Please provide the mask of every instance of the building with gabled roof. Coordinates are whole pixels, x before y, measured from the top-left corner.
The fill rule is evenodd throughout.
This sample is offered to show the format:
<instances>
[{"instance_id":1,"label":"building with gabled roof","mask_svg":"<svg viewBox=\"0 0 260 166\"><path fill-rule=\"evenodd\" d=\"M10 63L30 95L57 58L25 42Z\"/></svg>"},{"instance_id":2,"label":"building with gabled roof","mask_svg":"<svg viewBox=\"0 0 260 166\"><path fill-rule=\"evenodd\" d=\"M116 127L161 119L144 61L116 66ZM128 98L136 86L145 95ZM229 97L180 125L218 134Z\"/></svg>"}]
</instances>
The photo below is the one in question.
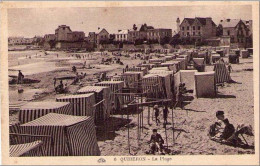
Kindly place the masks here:
<instances>
[{"instance_id":1,"label":"building with gabled roof","mask_svg":"<svg viewBox=\"0 0 260 166\"><path fill-rule=\"evenodd\" d=\"M216 32L217 28L211 17L206 17L204 18L200 17L197 17L193 18L184 18L184 19L179 26L179 33L182 39L183 38L193 38L201 40L201 39L205 39L209 38L214 37L216 36ZM179 22L179 18L177 18L178 19L176 21L178 26Z\"/></svg>"},{"instance_id":2,"label":"building with gabled roof","mask_svg":"<svg viewBox=\"0 0 260 166\"><path fill-rule=\"evenodd\" d=\"M237 43L241 46L246 46L250 39L249 39L252 34L252 20L247 21L239 19L224 19L226 20L221 20L218 27L219 31L221 31L220 34L225 37L230 37L230 42L233 43Z\"/></svg>"}]
</instances>

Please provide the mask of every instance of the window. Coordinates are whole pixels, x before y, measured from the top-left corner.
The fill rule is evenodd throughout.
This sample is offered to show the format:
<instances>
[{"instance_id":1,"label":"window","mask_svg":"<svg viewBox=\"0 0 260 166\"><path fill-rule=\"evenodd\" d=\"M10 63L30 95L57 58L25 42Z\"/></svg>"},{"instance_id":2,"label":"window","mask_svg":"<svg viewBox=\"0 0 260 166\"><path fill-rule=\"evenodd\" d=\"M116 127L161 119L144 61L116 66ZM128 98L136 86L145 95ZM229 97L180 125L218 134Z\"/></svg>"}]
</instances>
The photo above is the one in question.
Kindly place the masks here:
<instances>
[{"instance_id":1,"label":"window","mask_svg":"<svg viewBox=\"0 0 260 166\"><path fill-rule=\"evenodd\" d=\"M182 27L182 30L184 30L184 27Z\"/></svg>"},{"instance_id":2,"label":"window","mask_svg":"<svg viewBox=\"0 0 260 166\"><path fill-rule=\"evenodd\" d=\"M198 26L198 30L200 30L200 28L202 27Z\"/></svg>"},{"instance_id":3,"label":"window","mask_svg":"<svg viewBox=\"0 0 260 166\"><path fill-rule=\"evenodd\" d=\"M195 32L193 32L193 36L195 36Z\"/></svg>"},{"instance_id":4,"label":"window","mask_svg":"<svg viewBox=\"0 0 260 166\"><path fill-rule=\"evenodd\" d=\"M193 30L195 30L195 26L193 26Z\"/></svg>"},{"instance_id":5,"label":"window","mask_svg":"<svg viewBox=\"0 0 260 166\"><path fill-rule=\"evenodd\" d=\"M201 35L200 31L199 33L198 31L198 35Z\"/></svg>"},{"instance_id":6,"label":"window","mask_svg":"<svg viewBox=\"0 0 260 166\"><path fill-rule=\"evenodd\" d=\"M190 36L190 34L191 33L187 32L187 36Z\"/></svg>"},{"instance_id":7,"label":"window","mask_svg":"<svg viewBox=\"0 0 260 166\"><path fill-rule=\"evenodd\" d=\"M227 33L228 37L230 35L230 31L228 29Z\"/></svg>"},{"instance_id":8,"label":"window","mask_svg":"<svg viewBox=\"0 0 260 166\"><path fill-rule=\"evenodd\" d=\"M187 30L189 30L189 26L187 26Z\"/></svg>"},{"instance_id":9,"label":"window","mask_svg":"<svg viewBox=\"0 0 260 166\"><path fill-rule=\"evenodd\" d=\"M183 37L184 36L184 32L182 32Z\"/></svg>"}]
</instances>

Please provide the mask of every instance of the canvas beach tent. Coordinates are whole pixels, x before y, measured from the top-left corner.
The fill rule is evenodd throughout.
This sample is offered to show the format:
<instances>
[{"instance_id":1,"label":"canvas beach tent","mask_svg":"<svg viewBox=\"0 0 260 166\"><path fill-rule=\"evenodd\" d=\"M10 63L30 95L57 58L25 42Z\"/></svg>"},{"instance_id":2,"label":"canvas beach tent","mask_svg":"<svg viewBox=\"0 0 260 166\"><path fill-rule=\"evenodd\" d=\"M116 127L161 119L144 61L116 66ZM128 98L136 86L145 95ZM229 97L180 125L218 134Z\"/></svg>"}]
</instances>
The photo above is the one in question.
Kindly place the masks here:
<instances>
[{"instance_id":1,"label":"canvas beach tent","mask_svg":"<svg viewBox=\"0 0 260 166\"><path fill-rule=\"evenodd\" d=\"M128 72L142 72L143 74L141 75L143 75L147 74L148 70L147 67L134 67L130 68L125 68L123 69L123 73Z\"/></svg>"},{"instance_id":2,"label":"canvas beach tent","mask_svg":"<svg viewBox=\"0 0 260 166\"><path fill-rule=\"evenodd\" d=\"M72 105L68 102L56 102L46 101L44 102L29 102L22 106L21 107L19 113L19 120L21 124L26 123L30 121L34 120L40 117L52 112L53 113L67 114L70 115L72 114Z\"/></svg>"},{"instance_id":3,"label":"canvas beach tent","mask_svg":"<svg viewBox=\"0 0 260 166\"><path fill-rule=\"evenodd\" d=\"M195 76L194 76L197 71L198 70L180 70L180 81L181 83L185 83L185 88L186 86L187 90L193 90L194 92L195 88Z\"/></svg>"},{"instance_id":4,"label":"canvas beach tent","mask_svg":"<svg viewBox=\"0 0 260 166\"><path fill-rule=\"evenodd\" d=\"M249 54L252 55L253 55L253 48L247 48Z\"/></svg>"},{"instance_id":5,"label":"canvas beach tent","mask_svg":"<svg viewBox=\"0 0 260 166\"><path fill-rule=\"evenodd\" d=\"M247 50L241 50L241 57L244 58L248 58L249 56L249 54Z\"/></svg>"},{"instance_id":6,"label":"canvas beach tent","mask_svg":"<svg viewBox=\"0 0 260 166\"><path fill-rule=\"evenodd\" d=\"M67 115L54 113L50 113L37 119L33 121L27 123L20 126L20 134L41 135L48 136L52 138L54 144L46 144L47 147L44 147L44 152L45 150L47 156L96 156L100 155L100 151L97 142L94 121L93 117L81 116L77 116Z\"/></svg>"},{"instance_id":7,"label":"canvas beach tent","mask_svg":"<svg viewBox=\"0 0 260 166\"><path fill-rule=\"evenodd\" d=\"M166 73L159 73L157 74L148 74L143 77L142 84L143 93L148 93L150 94L152 98L168 99L172 99L172 87L171 89L172 84L171 75Z\"/></svg>"},{"instance_id":8,"label":"canvas beach tent","mask_svg":"<svg viewBox=\"0 0 260 166\"><path fill-rule=\"evenodd\" d=\"M215 53L211 55L212 62L215 63L221 58L220 54Z\"/></svg>"},{"instance_id":9,"label":"canvas beach tent","mask_svg":"<svg viewBox=\"0 0 260 166\"><path fill-rule=\"evenodd\" d=\"M116 93L121 93L122 91L123 86L124 88L124 81L101 81L103 82L95 83L95 86L105 86L110 88L111 96L112 96L111 98L111 102L114 102L114 104L116 108L117 111L121 110L123 104L123 100L122 96L113 94Z\"/></svg>"},{"instance_id":10,"label":"canvas beach tent","mask_svg":"<svg viewBox=\"0 0 260 166\"><path fill-rule=\"evenodd\" d=\"M206 67L205 60L204 58L193 58L193 65L195 69L199 72L204 72L205 70L205 65Z\"/></svg>"},{"instance_id":11,"label":"canvas beach tent","mask_svg":"<svg viewBox=\"0 0 260 166\"><path fill-rule=\"evenodd\" d=\"M216 84L220 83L229 82L231 80L230 75L226 66L224 62L220 61L218 61L218 62L214 64L214 69L213 69L215 72L215 80Z\"/></svg>"},{"instance_id":12,"label":"canvas beach tent","mask_svg":"<svg viewBox=\"0 0 260 166\"><path fill-rule=\"evenodd\" d=\"M216 95L216 91L215 76L215 72L213 71L209 71L211 72L196 72L195 75L195 93L197 98L210 97L215 97Z\"/></svg>"},{"instance_id":13,"label":"canvas beach tent","mask_svg":"<svg viewBox=\"0 0 260 166\"><path fill-rule=\"evenodd\" d=\"M136 88L134 87L138 86L138 82L140 82L143 76L143 72L129 71L125 72L122 75L122 77L125 83L126 87L132 88Z\"/></svg>"},{"instance_id":14,"label":"canvas beach tent","mask_svg":"<svg viewBox=\"0 0 260 166\"><path fill-rule=\"evenodd\" d=\"M111 109L111 98L110 89L109 87L101 86L85 86L77 91L78 94L85 94L94 93L95 97L95 103L97 104L95 108L96 108L95 113L95 120L105 120L109 118L110 117ZM103 103L99 104L98 103L102 102Z\"/></svg>"},{"instance_id":15,"label":"canvas beach tent","mask_svg":"<svg viewBox=\"0 0 260 166\"><path fill-rule=\"evenodd\" d=\"M239 56L238 55L234 53L230 53L229 56L229 63L234 64L240 63L239 62Z\"/></svg>"},{"instance_id":16,"label":"canvas beach tent","mask_svg":"<svg viewBox=\"0 0 260 166\"><path fill-rule=\"evenodd\" d=\"M72 107L72 115L79 116L95 116L95 106L93 106L97 103L95 101L95 97L94 93L91 93L87 94L81 94L71 95L67 95L60 97L56 98L56 101L59 102L67 102L71 103Z\"/></svg>"},{"instance_id":17,"label":"canvas beach tent","mask_svg":"<svg viewBox=\"0 0 260 166\"><path fill-rule=\"evenodd\" d=\"M165 63L161 63L160 66L161 67L168 67L169 70L173 71L173 73L175 73L179 71L180 67L180 62L178 61L166 61Z\"/></svg>"},{"instance_id":18,"label":"canvas beach tent","mask_svg":"<svg viewBox=\"0 0 260 166\"><path fill-rule=\"evenodd\" d=\"M171 60L174 61L178 61L180 64L180 68L178 69L183 70L187 69L186 68L185 59L183 58L178 58Z\"/></svg>"},{"instance_id":19,"label":"canvas beach tent","mask_svg":"<svg viewBox=\"0 0 260 166\"><path fill-rule=\"evenodd\" d=\"M31 156L30 153L32 151L34 151L38 149L42 145L42 141L38 140L40 141L36 141L28 143L22 144L10 145L9 150L10 155L8 156L13 157L20 157Z\"/></svg>"}]
</instances>

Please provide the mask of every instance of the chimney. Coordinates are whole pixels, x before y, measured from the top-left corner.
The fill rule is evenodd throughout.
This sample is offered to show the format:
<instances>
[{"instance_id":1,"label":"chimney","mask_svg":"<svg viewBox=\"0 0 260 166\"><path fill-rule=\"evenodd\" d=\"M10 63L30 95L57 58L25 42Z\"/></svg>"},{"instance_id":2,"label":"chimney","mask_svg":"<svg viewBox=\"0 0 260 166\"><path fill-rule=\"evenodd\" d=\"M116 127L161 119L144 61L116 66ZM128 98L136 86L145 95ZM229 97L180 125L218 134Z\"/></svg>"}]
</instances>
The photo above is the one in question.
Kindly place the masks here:
<instances>
[{"instance_id":1,"label":"chimney","mask_svg":"<svg viewBox=\"0 0 260 166\"><path fill-rule=\"evenodd\" d=\"M222 22L223 22L223 20L219 21Z\"/></svg>"}]
</instances>

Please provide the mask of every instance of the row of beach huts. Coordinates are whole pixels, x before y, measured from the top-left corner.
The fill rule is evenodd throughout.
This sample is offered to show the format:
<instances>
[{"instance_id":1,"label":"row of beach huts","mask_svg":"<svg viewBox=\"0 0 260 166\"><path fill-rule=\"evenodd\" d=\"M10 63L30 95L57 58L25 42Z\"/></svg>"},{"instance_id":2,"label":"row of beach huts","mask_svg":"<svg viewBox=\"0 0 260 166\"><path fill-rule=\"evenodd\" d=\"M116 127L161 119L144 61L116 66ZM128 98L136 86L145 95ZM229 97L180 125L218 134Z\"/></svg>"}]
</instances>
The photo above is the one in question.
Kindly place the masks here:
<instances>
[{"instance_id":1,"label":"row of beach huts","mask_svg":"<svg viewBox=\"0 0 260 166\"><path fill-rule=\"evenodd\" d=\"M226 64L221 58L228 56L232 64L232 56L237 57L248 58L252 53L251 49L246 50L232 49L228 47L217 48L209 47L197 49L180 49L174 52L166 54L150 54L146 62L134 67L123 69L122 74L114 76L108 80L95 83L90 86L85 86L78 90L76 94L64 95L56 98L56 101L28 102L18 107L10 106L9 111L18 111L19 115L19 124L13 124L9 126L10 138L10 157L29 156L95 156L100 155L100 151L97 142L96 130L95 126L100 123L104 123L116 111L121 111L124 105L132 101L136 97L130 92L143 93L147 98L166 99L170 99L174 101L180 83L185 83L186 88L192 92L197 98L210 97L214 98L217 93L217 84L227 82L231 80ZM205 70L205 65L214 65L214 71L208 71Z\"/></svg>"}]
</instances>

